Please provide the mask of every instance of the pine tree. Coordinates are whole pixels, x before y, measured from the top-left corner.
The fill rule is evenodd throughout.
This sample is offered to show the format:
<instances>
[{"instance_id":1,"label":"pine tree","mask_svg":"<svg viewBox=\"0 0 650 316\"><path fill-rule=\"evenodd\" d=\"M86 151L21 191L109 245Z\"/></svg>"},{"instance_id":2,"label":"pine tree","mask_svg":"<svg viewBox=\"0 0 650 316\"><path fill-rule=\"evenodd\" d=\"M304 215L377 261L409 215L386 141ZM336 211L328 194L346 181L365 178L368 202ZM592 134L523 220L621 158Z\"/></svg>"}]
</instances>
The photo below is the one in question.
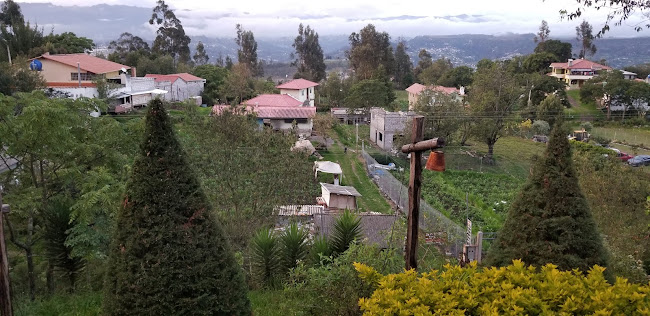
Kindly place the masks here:
<instances>
[{"instance_id":1,"label":"pine tree","mask_svg":"<svg viewBox=\"0 0 650 316\"><path fill-rule=\"evenodd\" d=\"M397 88L403 89L413 84L415 78L413 74L413 65L411 61L409 56L406 51L407 49L405 41L401 40L398 44L396 48L395 57L395 69L394 74L395 80L397 84Z\"/></svg>"},{"instance_id":2,"label":"pine tree","mask_svg":"<svg viewBox=\"0 0 650 316\"><path fill-rule=\"evenodd\" d=\"M561 122L557 121L551 135L550 141L544 155L534 166L530 178L513 203L505 223L491 249L487 259L488 265L503 266L510 264L513 259L521 259L527 264L542 266L548 263L552 263L562 270L569 270L577 268L583 271L587 271L596 264L605 267L607 266L607 254L586 200L579 186L578 179L572 162L570 146Z\"/></svg>"},{"instance_id":3,"label":"pine tree","mask_svg":"<svg viewBox=\"0 0 650 316\"><path fill-rule=\"evenodd\" d=\"M115 232L111 246L105 288L104 311L106 315L250 315L250 306L242 273L197 179L193 173L175 136L168 116L160 100L152 100L146 119L145 138L141 146L141 156L136 159L127 186L123 206L118 215Z\"/></svg>"}]
</instances>

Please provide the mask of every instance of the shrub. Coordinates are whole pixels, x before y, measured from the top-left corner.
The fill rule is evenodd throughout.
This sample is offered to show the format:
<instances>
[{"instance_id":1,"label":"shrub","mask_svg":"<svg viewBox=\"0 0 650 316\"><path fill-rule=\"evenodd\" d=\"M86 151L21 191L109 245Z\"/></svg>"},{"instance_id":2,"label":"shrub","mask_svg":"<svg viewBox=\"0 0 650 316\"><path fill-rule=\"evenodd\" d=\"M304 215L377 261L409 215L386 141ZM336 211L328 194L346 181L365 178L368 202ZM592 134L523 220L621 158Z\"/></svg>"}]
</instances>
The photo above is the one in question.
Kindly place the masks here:
<instances>
[{"instance_id":1,"label":"shrub","mask_svg":"<svg viewBox=\"0 0 650 316\"><path fill-rule=\"evenodd\" d=\"M523 262L516 260L510 266L498 268L478 268L475 263L463 268L458 266L446 265L442 271L433 270L419 275L413 270L386 276L363 264L355 263L359 276L367 283L377 287L369 298L361 298L358 303L365 315L429 315L433 314L448 315L541 315L648 315L650 311L650 284L644 285L629 283L626 279L620 278L612 285L607 282L603 274L604 268L595 265L585 276L577 270L564 272L559 271L554 265L550 264L538 269L531 266L526 267Z\"/></svg>"},{"instance_id":2,"label":"shrub","mask_svg":"<svg viewBox=\"0 0 650 316\"><path fill-rule=\"evenodd\" d=\"M403 270L404 262L400 252L396 250L382 250L376 247L359 244L352 244L350 248L338 257L328 259L328 264L309 266L300 263L297 268L290 271L285 293L288 300L294 300L300 304L299 309L307 315L325 316L334 315L360 315L358 302L360 297L369 297L374 289L371 285L363 283L354 269L353 262L361 262L375 268L383 273L395 273Z\"/></svg>"},{"instance_id":3,"label":"shrub","mask_svg":"<svg viewBox=\"0 0 650 316\"><path fill-rule=\"evenodd\" d=\"M360 224L361 218L352 213L348 210L345 210L345 212L339 216L334 224L330 243L332 252L335 254L340 254L346 251L350 246L354 242L360 238L362 233Z\"/></svg>"},{"instance_id":4,"label":"shrub","mask_svg":"<svg viewBox=\"0 0 650 316\"><path fill-rule=\"evenodd\" d=\"M584 122L580 124L580 128L584 129L584 130L589 132L590 131L593 129L593 126L591 122Z\"/></svg>"},{"instance_id":5,"label":"shrub","mask_svg":"<svg viewBox=\"0 0 650 316\"><path fill-rule=\"evenodd\" d=\"M266 228L259 231L253 238L251 244L251 259L253 274L257 281L266 286L272 287L275 283L275 281L281 267L280 246L276 238L271 229Z\"/></svg>"},{"instance_id":6,"label":"shrub","mask_svg":"<svg viewBox=\"0 0 650 316\"><path fill-rule=\"evenodd\" d=\"M310 254L311 262L317 264L322 262L322 258L328 257L332 254L331 247L328 240L325 236L318 236L314 238Z\"/></svg>"},{"instance_id":7,"label":"shrub","mask_svg":"<svg viewBox=\"0 0 650 316\"><path fill-rule=\"evenodd\" d=\"M280 237L280 241L282 246L282 254L285 270L289 270L295 268L297 264L307 258L309 252L308 237L309 232L299 227L296 223L292 223L283 233Z\"/></svg>"},{"instance_id":8,"label":"shrub","mask_svg":"<svg viewBox=\"0 0 650 316\"><path fill-rule=\"evenodd\" d=\"M550 131L550 126L548 122L541 120L536 120L532 125L532 130L535 135L547 135Z\"/></svg>"}]
</instances>

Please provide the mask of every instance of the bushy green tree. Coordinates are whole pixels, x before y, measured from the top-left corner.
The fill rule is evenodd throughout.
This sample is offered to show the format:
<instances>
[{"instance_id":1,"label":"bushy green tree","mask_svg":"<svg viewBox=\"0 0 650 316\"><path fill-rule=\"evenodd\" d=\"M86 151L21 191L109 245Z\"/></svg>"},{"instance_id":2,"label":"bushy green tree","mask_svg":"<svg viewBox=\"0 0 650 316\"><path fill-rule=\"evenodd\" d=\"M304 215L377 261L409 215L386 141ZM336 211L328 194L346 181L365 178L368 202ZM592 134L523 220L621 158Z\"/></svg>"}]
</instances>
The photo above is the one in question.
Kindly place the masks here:
<instances>
[{"instance_id":1,"label":"bushy green tree","mask_svg":"<svg viewBox=\"0 0 650 316\"><path fill-rule=\"evenodd\" d=\"M542 101L538 107L537 112L536 118L539 120L543 120L547 122L550 127L553 128L558 118L563 114L564 108L560 100L556 95L550 94L547 98Z\"/></svg>"},{"instance_id":2,"label":"bushy green tree","mask_svg":"<svg viewBox=\"0 0 650 316\"><path fill-rule=\"evenodd\" d=\"M562 270L579 269L586 272L596 264L604 267L608 267L608 255L603 245L601 237L586 200L581 190L573 164L571 150L566 134L559 121L552 131L548 146L543 157L536 162L528 181L512 204L505 223L491 249L487 259L488 264L498 266L506 266L516 259L521 259L527 264L542 266L552 262Z\"/></svg>"},{"instance_id":3,"label":"bushy green tree","mask_svg":"<svg viewBox=\"0 0 650 316\"><path fill-rule=\"evenodd\" d=\"M316 82L318 82L326 78L326 66L324 62L323 51L319 42L319 37L317 32L308 25L304 28L301 22L298 29L298 35L294 40L293 46L295 50L295 55L296 59L292 62L293 66L297 67L297 71L293 78L302 78Z\"/></svg>"},{"instance_id":4,"label":"bushy green tree","mask_svg":"<svg viewBox=\"0 0 650 316\"><path fill-rule=\"evenodd\" d=\"M560 62L565 62L572 57L572 47L571 43L563 42L559 40L548 40L539 43L534 50L535 53L542 53L544 52L553 54L557 57Z\"/></svg>"},{"instance_id":5,"label":"bushy green tree","mask_svg":"<svg viewBox=\"0 0 650 316\"><path fill-rule=\"evenodd\" d=\"M140 151L132 169L132 175L127 183L123 206L118 214L115 233L111 245L105 289L104 312L108 315L123 315L127 314L148 315L178 314L195 315L250 315L250 304L246 295L246 289L241 268L237 263L220 225L216 220L213 211L176 138L169 118L161 101L157 99L149 103L144 136Z\"/></svg>"},{"instance_id":6,"label":"bushy green tree","mask_svg":"<svg viewBox=\"0 0 650 316\"><path fill-rule=\"evenodd\" d=\"M413 65L407 52L407 47L405 41L401 40L398 44L396 48L395 55L395 67L394 76L396 84L396 88L400 89L404 89L408 87L413 84L415 78L413 74Z\"/></svg>"},{"instance_id":7,"label":"bushy green tree","mask_svg":"<svg viewBox=\"0 0 650 316\"><path fill-rule=\"evenodd\" d=\"M200 41L199 41L196 47L196 50L194 55L193 56L194 63L199 66L204 65L208 63L209 57L206 51L205 50L204 44Z\"/></svg>"},{"instance_id":8,"label":"bushy green tree","mask_svg":"<svg viewBox=\"0 0 650 316\"><path fill-rule=\"evenodd\" d=\"M258 60L257 51L257 44L252 31L244 29L241 24L236 24L237 35L236 42L239 47L237 53L239 63L247 67L252 76L256 77L260 77L264 75L263 64Z\"/></svg>"},{"instance_id":9,"label":"bushy green tree","mask_svg":"<svg viewBox=\"0 0 650 316\"><path fill-rule=\"evenodd\" d=\"M392 47L390 43L390 35L386 32L378 32L373 24L369 24L358 33L354 32L349 36L350 48L346 53L350 66L359 80L369 79L374 76L377 69L382 65L386 73L393 73L395 61Z\"/></svg>"},{"instance_id":10,"label":"bushy green tree","mask_svg":"<svg viewBox=\"0 0 650 316\"><path fill-rule=\"evenodd\" d=\"M451 62L451 60L443 57L435 61L428 67L424 69L419 73L418 78L419 82L426 85L436 84L439 85L438 81L445 74L453 69L453 65Z\"/></svg>"},{"instance_id":11,"label":"bushy green tree","mask_svg":"<svg viewBox=\"0 0 650 316\"><path fill-rule=\"evenodd\" d=\"M162 0L158 0L154 8L150 19L149 24L157 27L156 37L152 46L152 50L157 53L170 55L175 62L187 63L190 59L190 52L189 45L191 41L190 37L186 35L180 20L176 16L172 9Z\"/></svg>"},{"instance_id":12,"label":"bushy green tree","mask_svg":"<svg viewBox=\"0 0 650 316\"><path fill-rule=\"evenodd\" d=\"M228 71L224 68L216 65L208 64L197 66L190 73L206 80L204 90L202 95L204 104L211 105L225 101L222 94L222 90L225 84L226 79L228 75Z\"/></svg>"},{"instance_id":13,"label":"bushy green tree","mask_svg":"<svg viewBox=\"0 0 650 316\"><path fill-rule=\"evenodd\" d=\"M467 66L460 66L452 69L441 76L438 81L438 84L445 87L455 87L457 88L470 86L472 83L474 70Z\"/></svg>"}]
</instances>

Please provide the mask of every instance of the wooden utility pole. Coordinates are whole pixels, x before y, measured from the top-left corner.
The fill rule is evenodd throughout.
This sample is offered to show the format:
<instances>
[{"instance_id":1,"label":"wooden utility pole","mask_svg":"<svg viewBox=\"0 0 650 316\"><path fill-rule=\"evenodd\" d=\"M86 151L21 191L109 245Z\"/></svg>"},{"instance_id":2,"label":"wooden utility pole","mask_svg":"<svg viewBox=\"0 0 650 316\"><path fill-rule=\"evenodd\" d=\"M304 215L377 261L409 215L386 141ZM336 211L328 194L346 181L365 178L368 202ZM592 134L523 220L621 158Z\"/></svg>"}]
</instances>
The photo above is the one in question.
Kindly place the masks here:
<instances>
[{"instance_id":1,"label":"wooden utility pole","mask_svg":"<svg viewBox=\"0 0 650 316\"><path fill-rule=\"evenodd\" d=\"M422 152L444 146L444 140L440 139L434 139L423 141L423 130L424 116L417 116L413 118L412 137L412 143L402 147L402 153L411 153L410 164L410 178L408 194L409 194L409 206L405 255L405 267L407 270L412 269L417 269L417 259L416 255L417 251L419 227L419 216L421 189L422 157Z\"/></svg>"},{"instance_id":2,"label":"wooden utility pole","mask_svg":"<svg viewBox=\"0 0 650 316\"><path fill-rule=\"evenodd\" d=\"M2 204L2 194L0 191L0 316L12 316L13 314L11 299L9 275L7 253L4 235L4 225L3 220L4 214L9 213L9 205L5 204Z\"/></svg>"}]
</instances>

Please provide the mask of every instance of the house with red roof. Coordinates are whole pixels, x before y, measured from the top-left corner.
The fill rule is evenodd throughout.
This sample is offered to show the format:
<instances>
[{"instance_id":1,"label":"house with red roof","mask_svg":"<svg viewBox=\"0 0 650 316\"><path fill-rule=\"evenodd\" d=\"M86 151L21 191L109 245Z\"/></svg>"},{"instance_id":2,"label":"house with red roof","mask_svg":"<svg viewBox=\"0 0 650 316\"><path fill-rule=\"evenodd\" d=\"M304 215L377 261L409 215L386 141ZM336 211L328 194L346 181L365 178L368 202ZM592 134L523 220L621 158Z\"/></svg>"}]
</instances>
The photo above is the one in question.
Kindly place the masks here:
<instances>
[{"instance_id":1,"label":"house with red roof","mask_svg":"<svg viewBox=\"0 0 650 316\"><path fill-rule=\"evenodd\" d=\"M116 86L109 91L111 97L115 98L115 104L111 104L112 111L125 112L136 106L144 106L153 98L166 92L155 87L154 78L135 78L136 69L131 67L83 53L73 54L53 54L46 53L38 57L31 59L30 68L35 71L39 71L46 83L48 89L61 93L75 99L81 97L94 98L98 96L97 86L94 81L97 78L104 78Z\"/></svg>"},{"instance_id":2,"label":"house with red roof","mask_svg":"<svg viewBox=\"0 0 650 316\"><path fill-rule=\"evenodd\" d=\"M314 88L320 84L303 79L297 79L278 85L276 88L280 89L280 94L289 95L298 100L313 107L314 105L315 93Z\"/></svg>"},{"instance_id":3,"label":"house with red roof","mask_svg":"<svg viewBox=\"0 0 650 316\"><path fill-rule=\"evenodd\" d=\"M465 90L463 86L459 89L454 87L447 87L432 85L427 86L417 83L415 83L406 89L405 89L408 93L409 106L409 110L413 110L414 106L419 100L423 92L428 91L435 93L440 93L454 96L458 101L462 102L465 95Z\"/></svg>"},{"instance_id":4,"label":"house with red roof","mask_svg":"<svg viewBox=\"0 0 650 316\"><path fill-rule=\"evenodd\" d=\"M303 101L297 99L290 95L284 94L263 94L249 100L243 102L239 109L248 114L255 114L258 122L260 126L267 126L275 130L287 131L292 129L295 121L298 134L307 136L311 134L313 126L313 118L316 113L316 107L310 106ZM213 114L218 115L227 110L234 110L230 105L215 105L212 110Z\"/></svg>"},{"instance_id":5,"label":"house with red roof","mask_svg":"<svg viewBox=\"0 0 650 316\"><path fill-rule=\"evenodd\" d=\"M599 64L585 59L568 59L567 63L553 63L549 66L552 70L548 75L555 77L565 82L569 90L576 89L580 89L586 81L606 71L612 70L612 68L608 66Z\"/></svg>"},{"instance_id":6,"label":"house with red roof","mask_svg":"<svg viewBox=\"0 0 650 316\"><path fill-rule=\"evenodd\" d=\"M155 85L157 89L168 91L168 93L164 95L164 99L168 101L175 102L179 101L181 102L190 99L194 99L199 105L202 104L201 94L203 92L206 80L190 74L188 73L178 73L176 74L163 75L159 74L149 74L145 75L145 78L153 78L155 81Z\"/></svg>"}]
</instances>

